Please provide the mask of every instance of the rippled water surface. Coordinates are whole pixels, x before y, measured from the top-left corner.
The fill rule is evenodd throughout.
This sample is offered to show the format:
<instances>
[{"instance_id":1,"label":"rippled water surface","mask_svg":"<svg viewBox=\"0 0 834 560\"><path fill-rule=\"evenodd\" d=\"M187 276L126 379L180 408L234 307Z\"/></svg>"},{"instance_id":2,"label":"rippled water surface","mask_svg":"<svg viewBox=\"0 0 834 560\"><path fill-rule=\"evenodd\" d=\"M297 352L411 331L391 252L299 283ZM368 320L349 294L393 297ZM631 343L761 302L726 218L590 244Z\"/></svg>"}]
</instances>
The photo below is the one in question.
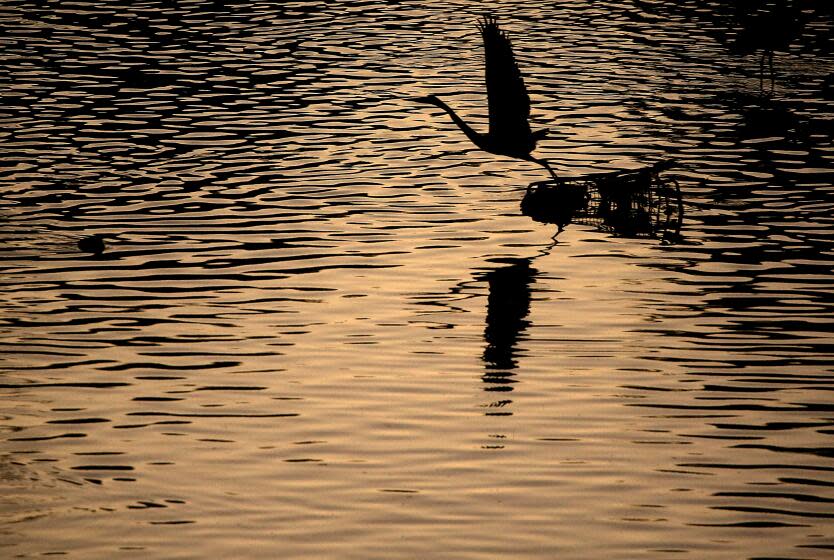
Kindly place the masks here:
<instances>
[{"instance_id":1,"label":"rippled water surface","mask_svg":"<svg viewBox=\"0 0 834 560\"><path fill-rule=\"evenodd\" d=\"M537 152L566 178L675 160L666 176L679 182L686 211L678 240L629 235L580 219L555 236L556 226L532 220L519 210L527 185L547 178L543 168L475 150L445 115L413 98L439 94L477 128L486 128L482 44L474 23L485 8L480 2L56 1L6 0L1 4L0 173L0 556L11 558L61 554L74 558L792 558L829 558L834 544L834 147L834 26L827 2L802 1L804 29L790 48L776 53L774 93L760 94L759 54L734 51L734 14L721 1L499 2L492 8L511 37L531 95L533 125L553 130ZM100 257L77 249L78 239L101 234L108 248Z\"/></svg>"}]
</instances>

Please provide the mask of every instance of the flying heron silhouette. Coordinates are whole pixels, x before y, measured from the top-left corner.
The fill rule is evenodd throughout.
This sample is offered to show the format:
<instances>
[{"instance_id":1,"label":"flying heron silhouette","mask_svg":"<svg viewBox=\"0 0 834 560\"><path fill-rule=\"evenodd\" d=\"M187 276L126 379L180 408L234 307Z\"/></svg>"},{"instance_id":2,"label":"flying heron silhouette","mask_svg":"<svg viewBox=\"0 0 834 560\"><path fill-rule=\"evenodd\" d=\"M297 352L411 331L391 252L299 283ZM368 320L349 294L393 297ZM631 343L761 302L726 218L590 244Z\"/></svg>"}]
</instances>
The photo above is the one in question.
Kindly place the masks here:
<instances>
[{"instance_id":1,"label":"flying heron silhouette","mask_svg":"<svg viewBox=\"0 0 834 560\"><path fill-rule=\"evenodd\" d=\"M530 113L530 101L521 72L516 62L510 41L506 33L498 26L496 18L490 15L485 15L483 20L477 24L483 38L485 54L485 78L487 90L489 113L489 129L487 133L480 133L476 131L458 116L444 101L433 95L418 98L417 101L428 103L436 106L448 113L452 120L477 147L484 151L532 162L541 165L547 169L554 179L559 179L547 162L531 155L538 141L547 136L548 129L532 131L528 121Z\"/></svg>"}]
</instances>

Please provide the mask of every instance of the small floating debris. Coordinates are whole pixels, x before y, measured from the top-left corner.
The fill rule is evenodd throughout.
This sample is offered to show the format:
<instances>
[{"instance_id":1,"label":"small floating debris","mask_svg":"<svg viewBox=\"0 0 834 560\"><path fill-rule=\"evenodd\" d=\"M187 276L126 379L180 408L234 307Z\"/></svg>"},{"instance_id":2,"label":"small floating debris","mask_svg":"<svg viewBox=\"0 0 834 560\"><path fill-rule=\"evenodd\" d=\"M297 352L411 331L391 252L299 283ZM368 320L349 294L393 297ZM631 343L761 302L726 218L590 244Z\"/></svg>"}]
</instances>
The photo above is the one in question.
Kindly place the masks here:
<instances>
[{"instance_id":1,"label":"small floating debris","mask_svg":"<svg viewBox=\"0 0 834 560\"><path fill-rule=\"evenodd\" d=\"M97 255L102 254L106 248L102 235L96 234L92 235L86 236L78 240L77 245L80 251Z\"/></svg>"}]
</instances>

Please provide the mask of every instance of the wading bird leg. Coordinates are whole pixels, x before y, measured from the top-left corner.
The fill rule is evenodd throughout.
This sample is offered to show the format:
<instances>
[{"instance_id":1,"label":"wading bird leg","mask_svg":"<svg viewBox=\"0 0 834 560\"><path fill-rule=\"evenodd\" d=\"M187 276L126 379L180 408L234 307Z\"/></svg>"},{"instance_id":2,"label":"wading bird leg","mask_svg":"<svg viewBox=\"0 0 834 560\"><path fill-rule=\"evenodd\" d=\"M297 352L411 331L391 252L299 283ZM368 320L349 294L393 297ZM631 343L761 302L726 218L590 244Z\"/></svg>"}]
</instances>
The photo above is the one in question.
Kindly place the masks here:
<instances>
[{"instance_id":1,"label":"wading bird leg","mask_svg":"<svg viewBox=\"0 0 834 560\"><path fill-rule=\"evenodd\" d=\"M760 94L763 94L763 82L764 62L764 52L760 60L760 70L759 74L760 80Z\"/></svg>"}]
</instances>

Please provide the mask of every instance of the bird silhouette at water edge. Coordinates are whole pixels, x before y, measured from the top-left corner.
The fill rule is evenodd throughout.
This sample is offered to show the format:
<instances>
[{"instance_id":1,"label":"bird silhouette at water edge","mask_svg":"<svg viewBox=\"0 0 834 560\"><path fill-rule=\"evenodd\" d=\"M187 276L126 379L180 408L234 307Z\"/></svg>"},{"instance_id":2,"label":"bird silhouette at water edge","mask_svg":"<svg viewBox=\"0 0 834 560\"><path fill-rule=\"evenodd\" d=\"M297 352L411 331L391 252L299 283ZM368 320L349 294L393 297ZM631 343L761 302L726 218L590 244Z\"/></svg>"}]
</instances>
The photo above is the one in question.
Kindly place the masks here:
<instances>
[{"instance_id":1,"label":"bird silhouette at water edge","mask_svg":"<svg viewBox=\"0 0 834 560\"><path fill-rule=\"evenodd\" d=\"M791 0L771 0L764 2L755 2L748 0L737 3L736 9L739 13L739 22L741 26L733 46L734 50L741 54L749 54L756 51L761 51L759 66L760 93L764 94L765 62L769 66L770 94L774 94L776 77L773 60L775 51L787 51L791 43L801 35L805 24L800 7Z\"/></svg>"},{"instance_id":2,"label":"bird silhouette at water edge","mask_svg":"<svg viewBox=\"0 0 834 560\"><path fill-rule=\"evenodd\" d=\"M530 101L521 72L516 62L510 40L504 31L500 29L495 17L487 15L477 24L484 42L485 58L485 78L488 98L489 118L489 129L487 133L477 132L455 113L444 101L432 94L416 100L437 106L447 112L453 121L474 144L483 151L532 162L543 166L548 170L554 179L559 179L547 162L531 155L538 141L544 138L548 133L547 129L532 131L528 120L530 113Z\"/></svg>"}]
</instances>

